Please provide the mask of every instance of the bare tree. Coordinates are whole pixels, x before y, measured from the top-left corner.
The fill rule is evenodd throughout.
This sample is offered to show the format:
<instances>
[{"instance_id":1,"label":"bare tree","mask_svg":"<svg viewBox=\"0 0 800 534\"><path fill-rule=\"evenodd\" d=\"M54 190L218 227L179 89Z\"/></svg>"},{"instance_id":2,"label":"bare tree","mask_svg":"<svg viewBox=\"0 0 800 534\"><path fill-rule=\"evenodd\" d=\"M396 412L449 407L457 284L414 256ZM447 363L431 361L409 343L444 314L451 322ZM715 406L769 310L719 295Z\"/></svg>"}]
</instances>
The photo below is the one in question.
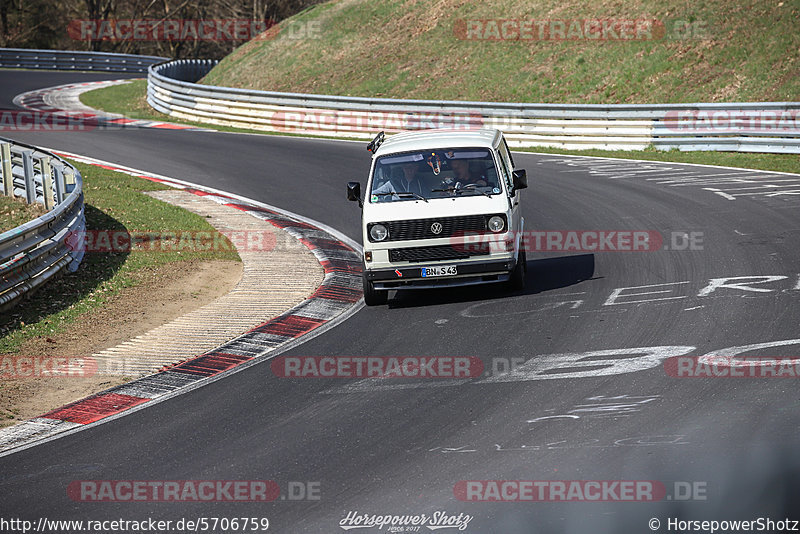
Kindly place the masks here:
<instances>
[{"instance_id":1,"label":"bare tree","mask_svg":"<svg viewBox=\"0 0 800 534\"><path fill-rule=\"evenodd\" d=\"M222 58L244 41L224 40L206 40L192 37L174 40L155 39L150 41L125 39L117 40L106 36L101 39L77 39L66 31L71 22L74 26L78 20L107 21L113 26L117 20L149 20L153 23L178 20L238 20L261 21L266 28L322 0L0 0L0 46L31 48L78 49L160 55L175 58L195 57Z\"/></svg>"}]
</instances>

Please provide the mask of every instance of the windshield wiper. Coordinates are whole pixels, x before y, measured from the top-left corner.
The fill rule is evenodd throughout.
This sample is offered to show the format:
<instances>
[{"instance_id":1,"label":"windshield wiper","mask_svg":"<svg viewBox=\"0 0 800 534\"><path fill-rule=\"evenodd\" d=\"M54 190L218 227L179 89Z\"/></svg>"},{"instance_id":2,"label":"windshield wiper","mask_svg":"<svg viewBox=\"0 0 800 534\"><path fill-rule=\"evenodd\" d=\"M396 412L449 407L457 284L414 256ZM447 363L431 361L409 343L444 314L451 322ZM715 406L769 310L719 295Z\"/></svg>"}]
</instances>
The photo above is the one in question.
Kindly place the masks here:
<instances>
[{"instance_id":1,"label":"windshield wiper","mask_svg":"<svg viewBox=\"0 0 800 534\"><path fill-rule=\"evenodd\" d=\"M391 192L373 193L373 195L380 196L392 195L396 195L399 197L411 195L416 198L425 201L427 204L428 199L416 193L412 192L405 191L403 192Z\"/></svg>"},{"instance_id":2,"label":"windshield wiper","mask_svg":"<svg viewBox=\"0 0 800 534\"><path fill-rule=\"evenodd\" d=\"M484 196L491 197L491 194L487 191L481 190L476 187L474 188L463 188L458 190L459 192L472 191L476 191L484 195Z\"/></svg>"},{"instance_id":3,"label":"windshield wiper","mask_svg":"<svg viewBox=\"0 0 800 534\"><path fill-rule=\"evenodd\" d=\"M459 188L451 187L449 188L444 188L432 189L431 192L446 192L455 193L459 194L468 191L476 191L484 195L484 196L491 197L491 193L475 188Z\"/></svg>"}]
</instances>

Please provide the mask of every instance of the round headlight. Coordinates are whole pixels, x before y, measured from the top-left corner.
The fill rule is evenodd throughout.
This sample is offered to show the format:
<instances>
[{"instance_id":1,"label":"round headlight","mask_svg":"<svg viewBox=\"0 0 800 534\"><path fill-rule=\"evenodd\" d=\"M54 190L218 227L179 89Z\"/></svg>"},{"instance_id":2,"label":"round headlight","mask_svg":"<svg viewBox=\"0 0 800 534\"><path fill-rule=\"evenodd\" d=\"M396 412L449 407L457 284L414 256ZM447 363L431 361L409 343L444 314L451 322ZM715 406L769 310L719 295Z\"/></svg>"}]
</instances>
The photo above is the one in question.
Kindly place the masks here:
<instances>
[{"instance_id":1,"label":"round headlight","mask_svg":"<svg viewBox=\"0 0 800 534\"><path fill-rule=\"evenodd\" d=\"M385 240L388 236L388 230L384 225L380 224L374 224L370 229L370 236L373 241L381 241Z\"/></svg>"},{"instance_id":2,"label":"round headlight","mask_svg":"<svg viewBox=\"0 0 800 534\"><path fill-rule=\"evenodd\" d=\"M504 229L505 225L503 218L499 216L493 216L487 221L487 226L489 230L495 233L501 232Z\"/></svg>"}]
</instances>

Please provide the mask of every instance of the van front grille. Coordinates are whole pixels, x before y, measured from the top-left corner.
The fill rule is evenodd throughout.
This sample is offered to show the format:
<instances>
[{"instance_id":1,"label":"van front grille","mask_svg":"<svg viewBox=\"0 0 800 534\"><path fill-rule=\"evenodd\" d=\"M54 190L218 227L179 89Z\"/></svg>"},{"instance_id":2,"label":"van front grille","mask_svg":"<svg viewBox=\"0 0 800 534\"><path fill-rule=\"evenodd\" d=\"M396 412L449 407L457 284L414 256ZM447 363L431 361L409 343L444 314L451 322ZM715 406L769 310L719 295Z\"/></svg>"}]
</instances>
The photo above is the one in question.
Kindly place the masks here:
<instances>
[{"instance_id":1,"label":"van front grille","mask_svg":"<svg viewBox=\"0 0 800 534\"><path fill-rule=\"evenodd\" d=\"M399 262L403 261L414 262L421 262L468 258L477 255L489 255L489 243L479 243L481 244L455 245L449 245L426 247L414 247L394 249L389 249L389 258L391 262Z\"/></svg>"},{"instance_id":2,"label":"van front grille","mask_svg":"<svg viewBox=\"0 0 800 534\"><path fill-rule=\"evenodd\" d=\"M388 230L387 241L417 240L422 239L445 238L455 236L480 234L487 233L487 221L493 214L479 215L403 220L375 223L369 223L368 229L375 224L383 224ZM435 234L432 228L436 222L441 226L441 231ZM500 215L504 220L506 216Z\"/></svg>"}]
</instances>

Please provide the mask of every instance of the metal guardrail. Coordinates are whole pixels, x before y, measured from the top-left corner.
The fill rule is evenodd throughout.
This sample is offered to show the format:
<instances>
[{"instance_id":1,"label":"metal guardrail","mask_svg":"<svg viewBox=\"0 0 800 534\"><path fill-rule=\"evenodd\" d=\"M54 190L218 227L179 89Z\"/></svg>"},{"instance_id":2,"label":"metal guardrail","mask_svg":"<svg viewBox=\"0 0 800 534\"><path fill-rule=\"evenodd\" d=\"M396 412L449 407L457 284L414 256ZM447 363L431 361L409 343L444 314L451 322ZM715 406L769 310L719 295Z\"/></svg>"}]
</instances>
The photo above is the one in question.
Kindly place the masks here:
<instances>
[{"instance_id":1,"label":"metal guardrail","mask_svg":"<svg viewBox=\"0 0 800 534\"><path fill-rule=\"evenodd\" d=\"M85 231L84 199L82 181L79 171L58 156L35 147L0 137L0 194L23 198L29 203L39 203L49 210L46 214L13 229L0 234L0 310L5 310L17 304L21 299L65 269L70 272L76 271L84 255L83 247L70 246L75 236Z\"/></svg>"},{"instance_id":2,"label":"metal guardrail","mask_svg":"<svg viewBox=\"0 0 800 534\"><path fill-rule=\"evenodd\" d=\"M97 52L27 49L0 48L0 68L44 69L61 70L123 72L146 73L149 66L169 59L163 57Z\"/></svg>"},{"instance_id":3,"label":"metal guardrail","mask_svg":"<svg viewBox=\"0 0 800 534\"><path fill-rule=\"evenodd\" d=\"M151 66L148 70L148 102L154 109L171 116L205 123L251 129L332 137L370 138L382 130L388 133L434 127L460 129L483 127L501 129L513 146L583 149L589 148L635 150L653 146L661 150L710 150L789 153L800 153L800 102L656 104L549 104L408 100L272 92L220 87L195 83L218 63L213 60L176 60Z\"/></svg>"},{"instance_id":4,"label":"metal guardrail","mask_svg":"<svg viewBox=\"0 0 800 534\"><path fill-rule=\"evenodd\" d=\"M391 133L407 130L434 128L464 129L482 127L501 129L512 146L580 149L639 150L652 146L661 150L708 150L753 152L800 153L800 102L693 103L689 104L548 104L409 100L269 92L194 84L217 64L215 60L167 60L161 57L92 52L21 49L0 49L0 67L137 72L148 73L148 102L154 109L171 116L211 124L259 130L331 137L370 138L379 131Z\"/></svg>"}]
</instances>

